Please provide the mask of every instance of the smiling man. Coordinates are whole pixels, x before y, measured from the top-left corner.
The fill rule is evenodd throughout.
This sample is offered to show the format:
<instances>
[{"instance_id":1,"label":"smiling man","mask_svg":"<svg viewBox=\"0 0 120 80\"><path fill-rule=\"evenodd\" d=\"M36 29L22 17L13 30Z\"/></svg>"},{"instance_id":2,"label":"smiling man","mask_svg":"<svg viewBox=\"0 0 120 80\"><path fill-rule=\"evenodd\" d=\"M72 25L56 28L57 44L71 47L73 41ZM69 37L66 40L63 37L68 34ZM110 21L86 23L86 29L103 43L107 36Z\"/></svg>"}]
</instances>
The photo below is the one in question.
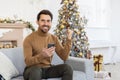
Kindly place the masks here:
<instances>
[{"instance_id":1,"label":"smiling man","mask_svg":"<svg viewBox=\"0 0 120 80\"><path fill-rule=\"evenodd\" d=\"M53 53L56 52L59 57L63 60L65 61L68 58L71 47L71 39L73 31L69 29L67 30L66 35L67 33L67 38L65 46L62 46L62 45L58 39L55 35L49 33L50 28L51 28L53 16L51 12L48 10L43 10L39 12L37 16L37 20L36 22L38 25L38 30L32 33L25 38L23 46L24 48L24 55L26 66L25 70L24 71L24 79L27 80L40 80L50 78L56 78L61 77L62 79L63 80L73 80L72 78L73 72L72 68L69 65L65 64L55 65L51 65L51 61L53 56ZM50 48L50 44L52 44L52 45ZM48 46L49 44L49 48Z\"/></svg>"}]
</instances>

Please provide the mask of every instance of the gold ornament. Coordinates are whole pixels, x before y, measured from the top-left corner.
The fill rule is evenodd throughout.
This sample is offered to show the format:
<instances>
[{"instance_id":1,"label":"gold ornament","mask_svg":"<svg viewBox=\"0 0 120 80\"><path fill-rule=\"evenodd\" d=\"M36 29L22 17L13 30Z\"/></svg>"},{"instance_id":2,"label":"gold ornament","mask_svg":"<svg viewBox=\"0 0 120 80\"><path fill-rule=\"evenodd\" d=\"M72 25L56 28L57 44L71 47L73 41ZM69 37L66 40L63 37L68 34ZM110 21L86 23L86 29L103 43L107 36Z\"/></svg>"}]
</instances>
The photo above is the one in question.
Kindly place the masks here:
<instances>
[{"instance_id":1,"label":"gold ornament","mask_svg":"<svg viewBox=\"0 0 120 80\"><path fill-rule=\"evenodd\" d=\"M61 21L63 25L64 24L67 22L64 20Z\"/></svg>"},{"instance_id":2,"label":"gold ornament","mask_svg":"<svg viewBox=\"0 0 120 80\"><path fill-rule=\"evenodd\" d=\"M64 4L68 4L68 0L65 0L64 3Z\"/></svg>"},{"instance_id":3,"label":"gold ornament","mask_svg":"<svg viewBox=\"0 0 120 80\"><path fill-rule=\"evenodd\" d=\"M64 29L64 27L66 26L62 25L61 24L60 29Z\"/></svg>"},{"instance_id":4,"label":"gold ornament","mask_svg":"<svg viewBox=\"0 0 120 80\"><path fill-rule=\"evenodd\" d=\"M66 6L64 6L63 9L66 10L67 10Z\"/></svg>"},{"instance_id":5,"label":"gold ornament","mask_svg":"<svg viewBox=\"0 0 120 80\"><path fill-rule=\"evenodd\" d=\"M74 29L74 32L77 32L78 30L79 29Z\"/></svg>"},{"instance_id":6,"label":"gold ornament","mask_svg":"<svg viewBox=\"0 0 120 80\"><path fill-rule=\"evenodd\" d=\"M72 5L73 1L74 0L69 0L69 4L70 2Z\"/></svg>"},{"instance_id":7,"label":"gold ornament","mask_svg":"<svg viewBox=\"0 0 120 80\"><path fill-rule=\"evenodd\" d=\"M80 15L79 14L81 13L77 12L76 15L77 19Z\"/></svg>"},{"instance_id":8,"label":"gold ornament","mask_svg":"<svg viewBox=\"0 0 120 80\"><path fill-rule=\"evenodd\" d=\"M78 29L74 29L74 32L78 34L80 34L80 31Z\"/></svg>"},{"instance_id":9,"label":"gold ornament","mask_svg":"<svg viewBox=\"0 0 120 80\"><path fill-rule=\"evenodd\" d=\"M4 21L1 17L0 19L0 23L3 23Z\"/></svg>"},{"instance_id":10,"label":"gold ornament","mask_svg":"<svg viewBox=\"0 0 120 80\"><path fill-rule=\"evenodd\" d=\"M78 55L78 57L83 57L83 53L81 51Z\"/></svg>"},{"instance_id":11,"label":"gold ornament","mask_svg":"<svg viewBox=\"0 0 120 80\"><path fill-rule=\"evenodd\" d=\"M84 32L86 30L82 29L81 32Z\"/></svg>"},{"instance_id":12,"label":"gold ornament","mask_svg":"<svg viewBox=\"0 0 120 80\"><path fill-rule=\"evenodd\" d=\"M59 33L59 29L56 29L55 32L58 33Z\"/></svg>"},{"instance_id":13,"label":"gold ornament","mask_svg":"<svg viewBox=\"0 0 120 80\"><path fill-rule=\"evenodd\" d=\"M77 34L80 34L80 31L78 31Z\"/></svg>"}]
</instances>

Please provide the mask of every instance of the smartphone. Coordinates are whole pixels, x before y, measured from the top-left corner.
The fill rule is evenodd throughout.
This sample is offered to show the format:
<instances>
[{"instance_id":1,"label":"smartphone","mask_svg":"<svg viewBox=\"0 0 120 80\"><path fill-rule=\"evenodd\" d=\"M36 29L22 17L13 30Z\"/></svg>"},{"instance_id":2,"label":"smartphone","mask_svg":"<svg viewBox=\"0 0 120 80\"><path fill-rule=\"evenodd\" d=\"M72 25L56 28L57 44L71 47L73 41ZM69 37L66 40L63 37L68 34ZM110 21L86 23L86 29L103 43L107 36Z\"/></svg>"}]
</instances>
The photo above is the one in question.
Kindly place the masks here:
<instances>
[{"instance_id":1,"label":"smartphone","mask_svg":"<svg viewBox=\"0 0 120 80\"><path fill-rule=\"evenodd\" d=\"M56 45L53 43L50 44L48 44L48 48L53 47Z\"/></svg>"}]
</instances>

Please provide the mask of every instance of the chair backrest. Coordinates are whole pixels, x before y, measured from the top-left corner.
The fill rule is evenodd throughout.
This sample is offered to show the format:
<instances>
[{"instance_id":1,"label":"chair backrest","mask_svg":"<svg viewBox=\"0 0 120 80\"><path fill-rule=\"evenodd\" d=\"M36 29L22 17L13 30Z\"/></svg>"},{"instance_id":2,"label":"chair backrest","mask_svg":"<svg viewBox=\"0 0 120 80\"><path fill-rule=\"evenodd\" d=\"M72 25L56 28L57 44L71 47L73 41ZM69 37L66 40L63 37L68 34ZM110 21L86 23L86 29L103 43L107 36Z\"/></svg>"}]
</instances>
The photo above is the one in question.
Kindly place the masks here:
<instances>
[{"instance_id":1,"label":"chair backrest","mask_svg":"<svg viewBox=\"0 0 120 80\"><path fill-rule=\"evenodd\" d=\"M53 56L52 63L50 64L56 65L61 64L65 63L64 62L55 52Z\"/></svg>"}]
</instances>

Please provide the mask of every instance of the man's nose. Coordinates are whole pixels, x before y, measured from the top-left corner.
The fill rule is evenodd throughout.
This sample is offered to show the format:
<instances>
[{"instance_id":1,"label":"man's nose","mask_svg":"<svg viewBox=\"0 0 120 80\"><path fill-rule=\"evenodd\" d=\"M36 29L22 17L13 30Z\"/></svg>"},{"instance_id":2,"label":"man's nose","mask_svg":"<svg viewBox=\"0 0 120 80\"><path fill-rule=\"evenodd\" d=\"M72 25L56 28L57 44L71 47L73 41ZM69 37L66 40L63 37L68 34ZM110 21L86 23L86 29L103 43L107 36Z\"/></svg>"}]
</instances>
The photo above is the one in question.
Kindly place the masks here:
<instances>
[{"instance_id":1,"label":"man's nose","mask_svg":"<svg viewBox=\"0 0 120 80\"><path fill-rule=\"evenodd\" d=\"M49 23L46 21L44 21L44 24L47 25Z\"/></svg>"}]
</instances>

